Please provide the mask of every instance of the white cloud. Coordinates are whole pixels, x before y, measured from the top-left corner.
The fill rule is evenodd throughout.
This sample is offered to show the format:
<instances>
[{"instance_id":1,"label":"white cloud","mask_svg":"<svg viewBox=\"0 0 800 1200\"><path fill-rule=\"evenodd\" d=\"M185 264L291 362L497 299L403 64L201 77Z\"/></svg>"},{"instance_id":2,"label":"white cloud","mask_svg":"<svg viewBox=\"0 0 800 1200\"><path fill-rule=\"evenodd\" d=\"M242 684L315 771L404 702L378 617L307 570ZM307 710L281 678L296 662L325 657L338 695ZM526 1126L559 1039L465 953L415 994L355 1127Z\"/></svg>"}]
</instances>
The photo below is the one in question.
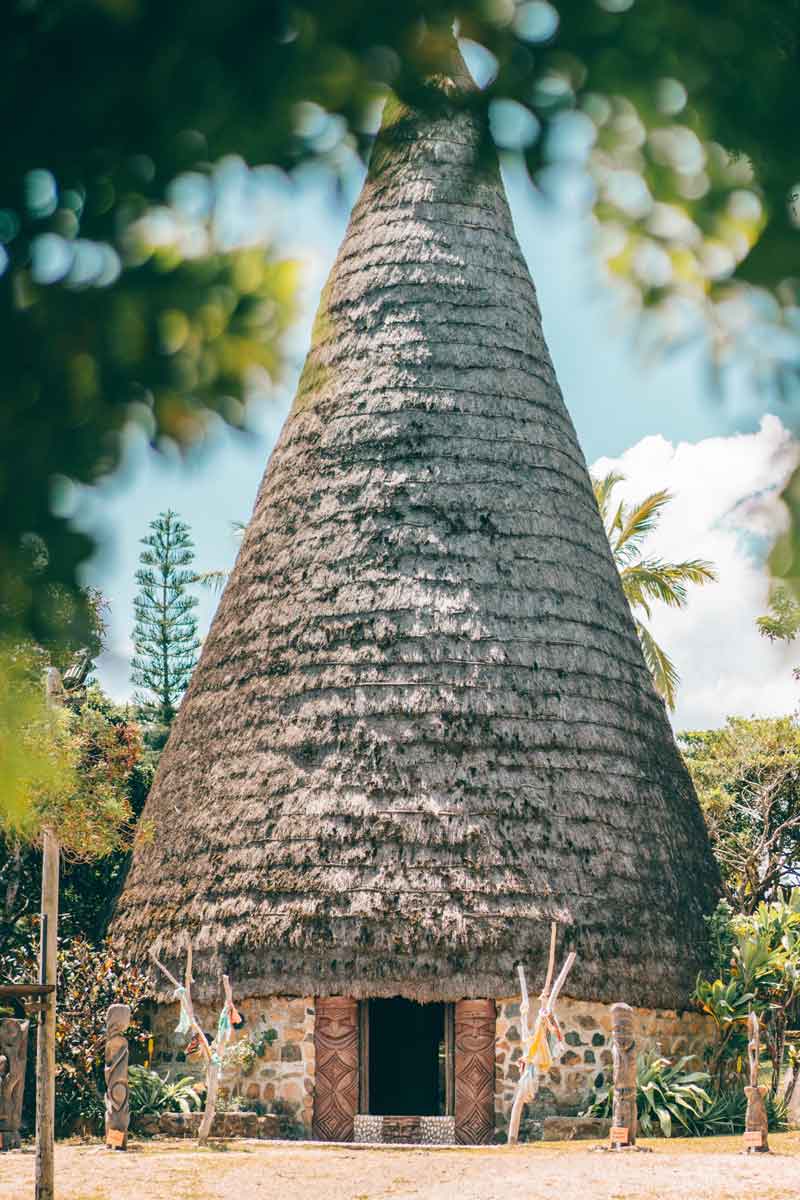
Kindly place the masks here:
<instances>
[{"instance_id":1,"label":"white cloud","mask_svg":"<svg viewBox=\"0 0 800 1200\"><path fill-rule=\"evenodd\" d=\"M673 723L676 729L710 727L723 723L727 715L776 715L792 711L800 700L800 685L792 678L792 666L800 660L800 646L773 645L759 635L754 620L765 611L769 584L764 558L775 535L785 525L786 511L778 496L786 477L800 459L800 444L776 416L766 415L756 433L674 444L659 436L646 437L615 459L599 458L592 466L593 475L602 475L614 468L627 476L618 493L634 500L666 486L675 496L646 545L647 553L671 559L706 558L716 565L720 582L690 589L689 605L681 611L658 607L651 622L651 630L676 663L682 679Z\"/></svg>"}]
</instances>

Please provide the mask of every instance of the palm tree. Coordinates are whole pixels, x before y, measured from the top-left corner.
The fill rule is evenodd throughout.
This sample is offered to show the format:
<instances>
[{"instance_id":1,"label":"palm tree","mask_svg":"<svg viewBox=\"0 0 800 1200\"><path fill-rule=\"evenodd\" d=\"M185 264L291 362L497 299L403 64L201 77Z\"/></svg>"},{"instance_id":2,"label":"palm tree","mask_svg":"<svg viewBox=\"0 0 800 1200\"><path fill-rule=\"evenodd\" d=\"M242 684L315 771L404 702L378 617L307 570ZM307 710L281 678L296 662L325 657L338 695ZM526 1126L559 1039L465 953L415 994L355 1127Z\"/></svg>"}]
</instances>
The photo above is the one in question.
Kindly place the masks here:
<instances>
[{"instance_id":1,"label":"palm tree","mask_svg":"<svg viewBox=\"0 0 800 1200\"><path fill-rule=\"evenodd\" d=\"M675 608L683 608L687 602L687 584L703 585L718 578L715 569L707 560L696 559L675 563L644 557L641 545L658 525L663 509L674 498L668 490L656 491L641 501L626 504L623 500L616 505L612 499L615 488L626 477L612 470L602 479L592 478L593 488L614 560L619 572L624 593L632 611L641 646L656 689L670 709L674 709L679 675L672 661L637 615L641 611L649 620L652 602L661 602Z\"/></svg>"}]
</instances>

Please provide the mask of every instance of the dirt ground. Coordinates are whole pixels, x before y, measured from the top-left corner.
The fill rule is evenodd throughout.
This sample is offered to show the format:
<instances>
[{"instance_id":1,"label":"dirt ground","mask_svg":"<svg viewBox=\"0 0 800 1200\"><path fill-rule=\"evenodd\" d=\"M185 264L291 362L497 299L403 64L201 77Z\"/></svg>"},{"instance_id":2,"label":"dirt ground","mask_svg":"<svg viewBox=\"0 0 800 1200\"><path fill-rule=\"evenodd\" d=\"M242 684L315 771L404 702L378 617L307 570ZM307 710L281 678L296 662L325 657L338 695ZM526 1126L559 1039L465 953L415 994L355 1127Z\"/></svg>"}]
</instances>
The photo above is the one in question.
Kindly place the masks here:
<instances>
[{"instance_id":1,"label":"dirt ground","mask_svg":"<svg viewBox=\"0 0 800 1200\"><path fill-rule=\"evenodd\" d=\"M742 1156L738 1138L694 1139L649 1142L652 1153L607 1154L591 1150L591 1143L541 1143L513 1148L417 1148L341 1146L279 1142L231 1142L200 1150L192 1143L134 1143L126 1156L96 1145L58 1145L56 1156L56 1198L60 1200L285 1200L508 1200L518 1197L528 1200L793 1200L800 1195L800 1132L770 1137L775 1152L769 1156ZM0 1200L29 1200L33 1197L34 1153L25 1151L0 1155Z\"/></svg>"}]
</instances>

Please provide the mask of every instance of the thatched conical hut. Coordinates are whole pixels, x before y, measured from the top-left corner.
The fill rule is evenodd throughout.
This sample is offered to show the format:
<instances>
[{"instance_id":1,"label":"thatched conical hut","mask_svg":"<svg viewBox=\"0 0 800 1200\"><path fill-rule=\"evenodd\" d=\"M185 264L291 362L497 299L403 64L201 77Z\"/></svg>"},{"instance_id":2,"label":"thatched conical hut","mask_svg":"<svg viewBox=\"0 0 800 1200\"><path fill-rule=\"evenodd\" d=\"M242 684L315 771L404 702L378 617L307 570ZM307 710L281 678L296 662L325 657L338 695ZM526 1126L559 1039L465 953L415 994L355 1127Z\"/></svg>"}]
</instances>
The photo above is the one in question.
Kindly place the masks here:
<instances>
[{"instance_id":1,"label":"thatched conical hut","mask_svg":"<svg viewBox=\"0 0 800 1200\"><path fill-rule=\"evenodd\" d=\"M587 470L549 358L534 287L516 239L496 159L476 161L482 125L463 108L423 115L392 106L387 113L364 186L324 293L295 402L267 468L246 536L164 754L145 812L156 837L137 849L115 916L114 934L130 954L179 957L186 934L193 938L198 996L213 1005L221 969L229 971L245 1010L279 1035L244 1083L248 1095L285 1101L318 1136L350 1138L355 1115L455 1115L459 1140L486 1140L504 1119L519 1057L513 991L516 961L541 969L551 918L579 952L566 1003L571 1059L551 1079L543 1101L568 1106L599 1081L609 1060L603 1004L622 998L641 1008L642 1030L668 1042L698 1032L697 1019L677 1015L691 991L717 880L696 798L648 674L593 497Z\"/></svg>"}]
</instances>

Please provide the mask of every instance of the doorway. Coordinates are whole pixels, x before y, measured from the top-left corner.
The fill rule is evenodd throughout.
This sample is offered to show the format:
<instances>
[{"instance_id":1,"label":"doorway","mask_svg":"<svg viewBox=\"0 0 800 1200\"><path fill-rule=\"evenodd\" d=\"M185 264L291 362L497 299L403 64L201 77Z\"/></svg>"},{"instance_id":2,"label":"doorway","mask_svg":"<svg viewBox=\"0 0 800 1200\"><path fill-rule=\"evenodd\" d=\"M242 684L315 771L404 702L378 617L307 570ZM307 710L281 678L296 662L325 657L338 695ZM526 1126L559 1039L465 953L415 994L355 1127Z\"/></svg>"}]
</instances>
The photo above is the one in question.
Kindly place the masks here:
<instances>
[{"instance_id":1,"label":"doorway","mask_svg":"<svg viewBox=\"0 0 800 1200\"><path fill-rule=\"evenodd\" d=\"M362 1009L362 1079L366 1085L362 1099L362 1110L374 1115L397 1116L439 1116L452 1114L452 1006L444 1003L421 1004L398 997L364 1001Z\"/></svg>"}]
</instances>

